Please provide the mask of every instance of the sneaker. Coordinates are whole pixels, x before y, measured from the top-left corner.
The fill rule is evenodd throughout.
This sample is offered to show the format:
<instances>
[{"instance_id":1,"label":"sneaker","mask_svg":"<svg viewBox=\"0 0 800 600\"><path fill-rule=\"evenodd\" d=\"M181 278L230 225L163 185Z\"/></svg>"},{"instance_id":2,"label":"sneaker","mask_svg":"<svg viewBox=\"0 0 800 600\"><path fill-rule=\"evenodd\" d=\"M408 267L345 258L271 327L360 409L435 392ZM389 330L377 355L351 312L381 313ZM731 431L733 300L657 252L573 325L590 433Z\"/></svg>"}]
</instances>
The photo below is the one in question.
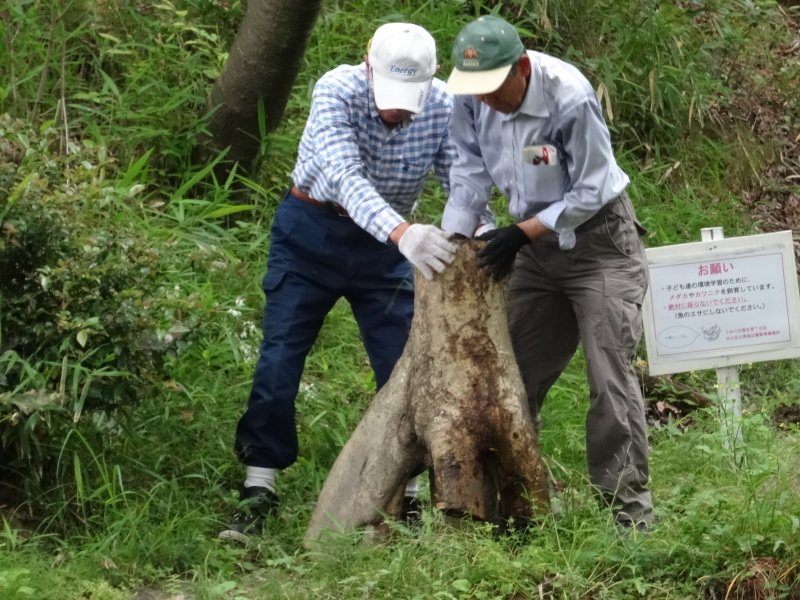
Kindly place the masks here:
<instances>
[{"instance_id":1,"label":"sneaker","mask_svg":"<svg viewBox=\"0 0 800 600\"><path fill-rule=\"evenodd\" d=\"M247 542L251 536L257 536L262 533L265 517L276 512L278 505L278 498L276 494L267 488L261 487L246 487L240 492L240 510L234 514L227 528L218 535L218 539L231 539L243 542Z\"/></svg>"},{"instance_id":2,"label":"sneaker","mask_svg":"<svg viewBox=\"0 0 800 600\"><path fill-rule=\"evenodd\" d=\"M400 519L409 529L417 528L421 525L422 519L422 503L418 498L406 496L403 499L400 514Z\"/></svg>"}]
</instances>

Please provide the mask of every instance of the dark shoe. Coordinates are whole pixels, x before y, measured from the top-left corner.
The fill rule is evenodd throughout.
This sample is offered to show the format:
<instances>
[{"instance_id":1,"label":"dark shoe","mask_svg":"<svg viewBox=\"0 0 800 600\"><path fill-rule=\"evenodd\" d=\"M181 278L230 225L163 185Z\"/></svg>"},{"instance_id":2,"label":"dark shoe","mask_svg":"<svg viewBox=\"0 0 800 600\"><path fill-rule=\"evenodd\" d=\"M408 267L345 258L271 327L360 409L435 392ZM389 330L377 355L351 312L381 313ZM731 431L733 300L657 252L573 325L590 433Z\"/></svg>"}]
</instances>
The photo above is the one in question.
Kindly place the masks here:
<instances>
[{"instance_id":1,"label":"dark shoe","mask_svg":"<svg viewBox=\"0 0 800 600\"><path fill-rule=\"evenodd\" d=\"M246 487L240 494L240 510L234 514L227 528L217 536L221 539L230 539L247 542L251 536L259 536L262 532L265 518L276 511L278 507L278 498L275 493L264 487Z\"/></svg>"},{"instance_id":2,"label":"dark shoe","mask_svg":"<svg viewBox=\"0 0 800 600\"><path fill-rule=\"evenodd\" d=\"M403 499L400 514L400 520L410 529L421 527L422 517L422 503L418 498L405 496Z\"/></svg>"},{"instance_id":3,"label":"dark shoe","mask_svg":"<svg viewBox=\"0 0 800 600\"><path fill-rule=\"evenodd\" d=\"M634 535L638 534L644 537L648 537L650 530L650 524L645 521L634 521L627 519L616 519L617 530L620 535Z\"/></svg>"}]
</instances>

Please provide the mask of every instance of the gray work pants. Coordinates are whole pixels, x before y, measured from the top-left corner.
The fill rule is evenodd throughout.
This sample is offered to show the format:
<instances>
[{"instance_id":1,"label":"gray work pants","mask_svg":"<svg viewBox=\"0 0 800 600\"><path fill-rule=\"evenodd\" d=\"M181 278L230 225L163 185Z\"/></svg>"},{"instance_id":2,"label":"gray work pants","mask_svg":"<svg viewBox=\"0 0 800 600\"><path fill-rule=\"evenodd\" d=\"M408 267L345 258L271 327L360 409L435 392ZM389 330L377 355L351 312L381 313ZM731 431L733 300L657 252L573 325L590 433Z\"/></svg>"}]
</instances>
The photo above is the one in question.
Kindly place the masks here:
<instances>
[{"instance_id":1,"label":"gray work pants","mask_svg":"<svg viewBox=\"0 0 800 600\"><path fill-rule=\"evenodd\" d=\"M586 447L590 480L604 500L611 501L617 521L652 521L652 501L648 486L648 445L643 400L632 362L642 331L642 304L647 285L646 261L633 210L627 195L623 194L577 232L576 246L570 251L560 250L556 234L549 234L533 241L519 252L509 284L509 327L515 354L526 390L532 416L537 420L545 396L567 365L581 342L584 350L590 393L590 405L586 421Z\"/></svg>"}]
</instances>

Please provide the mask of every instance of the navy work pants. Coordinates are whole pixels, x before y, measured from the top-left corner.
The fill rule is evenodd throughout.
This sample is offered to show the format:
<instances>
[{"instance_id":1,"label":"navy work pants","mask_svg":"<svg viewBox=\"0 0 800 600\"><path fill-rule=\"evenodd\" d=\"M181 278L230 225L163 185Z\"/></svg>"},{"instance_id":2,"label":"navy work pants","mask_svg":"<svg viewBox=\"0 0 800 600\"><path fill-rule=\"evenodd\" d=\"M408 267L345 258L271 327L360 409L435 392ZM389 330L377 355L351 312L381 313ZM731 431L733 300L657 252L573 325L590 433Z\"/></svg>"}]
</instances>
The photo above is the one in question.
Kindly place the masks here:
<instances>
[{"instance_id":1,"label":"navy work pants","mask_svg":"<svg viewBox=\"0 0 800 600\"><path fill-rule=\"evenodd\" d=\"M246 411L237 425L235 451L241 461L249 466L283 469L295 462L299 451L295 421L295 403L306 357L315 341L326 316L339 298L344 297L351 306L379 388L386 383L407 342L413 311L413 269L394 244L382 244L345 216L323 206L309 204L288 192L276 211L271 231L267 270L262 286L266 299L263 323L263 339Z\"/></svg>"}]
</instances>

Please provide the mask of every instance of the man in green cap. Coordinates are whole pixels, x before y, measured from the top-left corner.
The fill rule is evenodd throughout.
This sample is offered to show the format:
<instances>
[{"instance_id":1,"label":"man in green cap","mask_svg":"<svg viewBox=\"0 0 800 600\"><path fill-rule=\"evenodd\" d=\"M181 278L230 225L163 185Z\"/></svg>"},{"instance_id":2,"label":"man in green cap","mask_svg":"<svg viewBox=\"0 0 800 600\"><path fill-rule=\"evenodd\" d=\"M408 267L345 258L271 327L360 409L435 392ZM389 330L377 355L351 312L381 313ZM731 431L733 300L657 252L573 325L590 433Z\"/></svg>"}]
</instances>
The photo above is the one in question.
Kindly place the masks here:
<instances>
[{"instance_id":1,"label":"man in green cap","mask_svg":"<svg viewBox=\"0 0 800 600\"><path fill-rule=\"evenodd\" d=\"M483 16L467 25L458 35L453 48L455 65L446 90L456 96L449 130L458 152L450 173L451 193L443 215L442 229L472 237L494 186L505 196L516 224L491 230L477 238L488 241L479 254L481 263L497 280L509 276L509 331L536 425L544 398L582 343L590 389L590 404L586 424L586 444L590 479L600 498L611 508L619 528L645 530L653 520L652 501L648 485L648 447L643 398L631 363L643 330L641 308L647 285L645 252L639 237L642 232L625 189L630 179L615 162L610 136L592 85L573 65L539 52L526 51L514 26L496 16Z\"/></svg>"}]
</instances>

